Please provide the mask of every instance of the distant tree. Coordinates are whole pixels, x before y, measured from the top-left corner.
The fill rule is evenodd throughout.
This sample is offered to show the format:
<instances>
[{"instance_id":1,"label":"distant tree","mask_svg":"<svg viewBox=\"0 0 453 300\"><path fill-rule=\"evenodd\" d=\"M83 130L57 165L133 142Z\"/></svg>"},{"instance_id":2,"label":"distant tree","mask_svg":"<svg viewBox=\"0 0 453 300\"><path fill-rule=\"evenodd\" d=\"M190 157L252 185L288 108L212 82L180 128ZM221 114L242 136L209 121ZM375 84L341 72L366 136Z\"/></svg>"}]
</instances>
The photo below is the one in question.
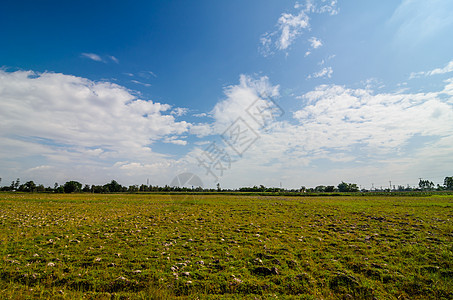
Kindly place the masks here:
<instances>
[{"instance_id":1,"label":"distant tree","mask_svg":"<svg viewBox=\"0 0 453 300\"><path fill-rule=\"evenodd\" d=\"M424 180L420 179L419 184L419 188L422 190L433 190L434 188L434 184L433 182L428 180Z\"/></svg>"},{"instance_id":2,"label":"distant tree","mask_svg":"<svg viewBox=\"0 0 453 300\"><path fill-rule=\"evenodd\" d=\"M306 187L305 186L301 186L300 191L301 193L305 193L306 191Z\"/></svg>"},{"instance_id":3,"label":"distant tree","mask_svg":"<svg viewBox=\"0 0 453 300\"><path fill-rule=\"evenodd\" d=\"M36 188L36 184L32 181L29 181L24 184L24 191L27 192L34 192Z\"/></svg>"},{"instance_id":4,"label":"distant tree","mask_svg":"<svg viewBox=\"0 0 453 300\"><path fill-rule=\"evenodd\" d=\"M147 185L143 184L142 184L139 189L141 192L145 192L149 191L149 187Z\"/></svg>"},{"instance_id":5,"label":"distant tree","mask_svg":"<svg viewBox=\"0 0 453 300\"><path fill-rule=\"evenodd\" d=\"M92 185L91 187L91 191L94 193L104 193L104 188L105 187L101 186Z\"/></svg>"},{"instance_id":6,"label":"distant tree","mask_svg":"<svg viewBox=\"0 0 453 300\"><path fill-rule=\"evenodd\" d=\"M342 192L358 192L359 190L357 184L341 182L338 186L339 191Z\"/></svg>"},{"instance_id":7,"label":"distant tree","mask_svg":"<svg viewBox=\"0 0 453 300\"><path fill-rule=\"evenodd\" d=\"M337 189L333 186L326 186L325 191L326 192L335 192L335 189Z\"/></svg>"},{"instance_id":8,"label":"distant tree","mask_svg":"<svg viewBox=\"0 0 453 300\"><path fill-rule=\"evenodd\" d=\"M106 192L122 192L122 187L119 183L114 180L113 180L109 183L104 185L104 188Z\"/></svg>"},{"instance_id":9,"label":"distant tree","mask_svg":"<svg viewBox=\"0 0 453 300\"><path fill-rule=\"evenodd\" d=\"M64 187L62 186L56 186L58 187L54 189L55 193L64 193Z\"/></svg>"},{"instance_id":10,"label":"distant tree","mask_svg":"<svg viewBox=\"0 0 453 300\"><path fill-rule=\"evenodd\" d=\"M441 191L446 190L446 188L445 187L440 185L441 184L437 184L436 190Z\"/></svg>"},{"instance_id":11,"label":"distant tree","mask_svg":"<svg viewBox=\"0 0 453 300\"><path fill-rule=\"evenodd\" d=\"M66 182L63 187L65 193L69 193L80 192L82 189L82 184L76 181L68 181L70 182Z\"/></svg>"},{"instance_id":12,"label":"distant tree","mask_svg":"<svg viewBox=\"0 0 453 300\"><path fill-rule=\"evenodd\" d=\"M82 190L84 192L91 192L91 188L87 183Z\"/></svg>"},{"instance_id":13,"label":"distant tree","mask_svg":"<svg viewBox=\"0 0 453 300\"><path fill-rule=\"evenodd\" d=\"M453 190L453 176L449 177L445 177L444 181L444 185L445 189L449 190Z\"/></svg>"},{"instance_id":14,"label":"distant tree","mask_svg":"<svg viewBox=\"0 0 453 300\"><path fill-rule=\"evenodd\" d=\"M46 187L45 189L44 185L40 184L36 186L36 192L44 192L46 191Z\"/></svg>"},{"instance_id":15,"label":"distant tree","mask_svg":"<svg viewBox=\"0 0 453 300\"><path fill-rule=\"evenodd\" d=\"M316 186L314 190L316 192L325 192L326 187L322 185L318 186Z\"/></svg>"},{"instance_id":16,"label":"distant tree","mask_svg":"<svg viewBox=\"0 0 453 300\"><path fill-rule=\"evenodd\" d=\"M220 192L221 190L220 183L217 183L217 191Z\"/></svg>"},{"instance_id":17,"label":"distant tree","mask_svg":"<svg viewBox=\"0 0 453 300\"><path fill-rule=\"evenodd\" d=\"M12 181L11 186L10 184L10 189L11 191L18 190L18 189L20 185L20 179L18 178L17 177L16 181Z\"/></svg>"},{"instance_id":18,"label":"distant tree","mask_svg":"<svg viewBox=\"0 0 453 300\"><path fill-rule=\"evenodd\" d=\"M133 193L138 192L139 190L139 189L138 185L131 185L130 187L129 185L128 192Z\"/></svg>"},{"instance_id":19,"label":"distant tree","mask_svg":"<svg viewBox=\"0 0 453 300\"><path fill-rule=\"evenodd\" d=\"M348 184L344 182L341 182L338 186L339 191L342 192L346 192L350 191L348 189Z\"/></svg>"}]
</instances>

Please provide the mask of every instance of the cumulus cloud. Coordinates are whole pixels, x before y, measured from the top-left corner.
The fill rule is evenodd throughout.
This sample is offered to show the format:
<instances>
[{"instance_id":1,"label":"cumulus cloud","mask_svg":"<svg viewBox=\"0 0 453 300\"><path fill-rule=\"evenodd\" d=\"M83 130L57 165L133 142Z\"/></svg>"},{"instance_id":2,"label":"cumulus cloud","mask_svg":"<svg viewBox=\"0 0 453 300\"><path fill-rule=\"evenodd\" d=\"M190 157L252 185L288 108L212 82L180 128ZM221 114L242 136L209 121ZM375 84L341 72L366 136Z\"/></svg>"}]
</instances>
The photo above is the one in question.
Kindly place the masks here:
<instances>
[{"instance_id":1,"label":"cumulus cloud","mask_svg":"<svg viewBox=\"0 0 453 300\"><path fill-rule=\"evenodd\" d=\"M246 75L240 75L239 84L226 87L224 91L226 98L218 102L213 109L210 114L214 119L214 126L218 132L222 131L239 117L240 117L252 124L257 122L250 122L253 118L250 114L250 106L259 102L270 104L268 99L279 97L279 86L271 84L269 79L266 75L257 79ZM252 126L260 126L258 124Z\"/></svg>"},{"instance_id":2,"label":"cumulus cloud","mask_svg":"<svg viewBox=\"0 0 453 300\"><path fill-rule=\"evenodd\" d=\"M48 179L60 182L73 179L88 183L102 184L114 178L123 184L146 182L146 178L153 178L153 184L168 184L175 175L188 171L198 174L209 187L216 183L197 160L209 150L224 150L231 158L229 166L221 177L222 185L234 187L261 184L277 186L281 180L286 187L297 187L301 185L336 184L341 180L367 184L389 179L388 173L405 180L412 175L431 168L442 170L452 169L451 154L453 150L453 79L446 80L443 88L437 91L413 93L408 92L376 93L367 88L351 88L334 84L322 85L296 98L299 107L286 118L274 117L264 126L249 109L258 103L260 109L278 101L281 88L267 77L240 76L239 83L224 88L224 98L217 103L209 113L210 122L195 124L176 122L174 113L178 111L167 104L138 99L123 87L108 82L95 82L79 77L49 73L39 74L21 71L11 73L0 71L0 127L0 163L2 169L20 177L27 175L32 180ZM240 129L256 134L250 144L238 155L222 135L238 120L242 121ZM189 149L186 139L189 134L201 138L192 144L189 152L178 157L152 151L162 143L171 143Z\"/></svg>"},{"instance_id":3,"label":"cumulus cloud","mask_svg":"<svg viewBox=\"0 0 453 300\"><path fill-rule=\"evenodd\" d=\"M437 93L399 94L377 94L373 95L370 91L361 89L349 89L336 85L323 85L301 97L309 103L302 109L294 112L294 118L299 120L299 124L303 125L303 130L317 138L316 143L327 148L336 148L347 150L354 144L360 144L373 151L380 149L384 151L400 151L413 135L432 136L448 136L453 134L453 128L448 120L453 118L453 108L440 96L447 90Z\"/></svg>"},{"instance_id":4,"label":"cumulus cloud","mask_svg":"<svg viewBox=\"0 0 453 300\"><path fill-rule=\"evenodd\" d=\"M185 108L178 107L174 108L171 112L171 114L176 116L179 117L185 115L189 111L188 108Z\"/></svg>"},{"instance_id":5,"label":"cumulus cloud","mask_svg":"<svg viewBox=\"0 0 453 300\"><path fill-rule=\"evenodd\" d=\"M172 137L167 137L162 141L165 143L169 143L177 145L187 145L187 141L180 139L176 136L170 136Z\"/></svg>"},{"instance_id":6,"label":"cumulus cloud","mask_svg":"<svg viewBox=\"0 0 453 300\"><path fill-rule=\"evenodd\" d=\"M218 103L213 111L214 122L205 125L213 127L209 135L221 135L223 131L240 116L259 136L238 160L229 144L219 142L215 144L229 154L232 162L221 177L222 182L235 186L261 184L277 186L279 181L284 181L288 185L329 183L338 184L339 180L348 180L364 184L388 179L388 172L392 172L395 179L410 180L410 174L429 168L431 163L445 170L453 166L449 155L453 150L451 141L453 134L453 79L446 82L443 89L435 92L417 93L398 92L390 93L376 93L368 89L354 89L336 85L322 85L300 97L300 109L293 112L291 118L284 120L277 118L272 120L271 130L264 130L244 113L248 104L264 90L278 97L279 86L271 84L269 79L265 77L256 79L248 76L241 76L240 83L225 89L226 98ZM201 157L204 151L214 148L212 143L195 148L190 154L194 157ZM204 180L209 181L214 179L199 165L199 174L205 175ZM418 142L426 139L429 143Z\"/></svg>"},{"instance_id":7,"label":"cumulus cloud","mask_svg":"<svg viewBox=\"0 0 453 300\"><path fill-rule=\"evenodd\" d=\"M261 53L265 56L271 55L275 53L275 51L286 51L303 32L310 29L310 14L315 13L327 13L331 15L338 13L338 9L336 7L336 1L315 1L307 0L304 5L298 3L293 7L298 11L294 13L282 13L275 26L276 28L274 31L268 32L262 35L260 39L260 46ZM321 41L315 38L311 38L310 41L312 48L316 49L322 45Z\"/></svg>"},{"instance_id":8,"label":"cumulus cloud","mask_svg":"<svg viewBox=\"0 0 453 300\"><path fill-rule=\"evenodd\" d=\"M0 159L2 163L14 157L24 160L28 157L39 156L46 165L62 163L73 163L101 165L105 163L104 167L121 158L132 158L142 161L155 159L160 160L165 156L151 151L152 143L172 136L178 136L188 131L189 125L186 121L177 122L173 115L169 114L170 105L135 98L126 88L107 82L94 82L84 78L56 73L44 73L40 74L28 71L6 72L0 70L0 124L2 128L0 143ZM175 138L176 143L183 144Z\"/></svg>"}]
</instances>

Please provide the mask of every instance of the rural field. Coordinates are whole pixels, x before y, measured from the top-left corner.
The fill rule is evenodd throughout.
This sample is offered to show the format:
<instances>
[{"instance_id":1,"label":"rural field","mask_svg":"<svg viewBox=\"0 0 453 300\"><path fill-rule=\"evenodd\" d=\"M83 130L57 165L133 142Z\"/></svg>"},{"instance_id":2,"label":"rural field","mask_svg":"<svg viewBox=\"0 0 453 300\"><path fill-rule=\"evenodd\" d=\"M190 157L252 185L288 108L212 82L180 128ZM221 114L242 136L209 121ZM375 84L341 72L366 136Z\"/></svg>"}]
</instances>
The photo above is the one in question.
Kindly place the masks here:
<instances>
[{"instance_id":1,"label":"rural field","mask_svg":"<svg viewBox=\"0 0 453 300\"><path fill-rule=\"evenodd\" d=\"M41 194L1 193L0 198L0 298L108 299L307 299L453 299L453 196L339 196L301 197L218 195L95 194Z\"/></svg>"}]
</instances>

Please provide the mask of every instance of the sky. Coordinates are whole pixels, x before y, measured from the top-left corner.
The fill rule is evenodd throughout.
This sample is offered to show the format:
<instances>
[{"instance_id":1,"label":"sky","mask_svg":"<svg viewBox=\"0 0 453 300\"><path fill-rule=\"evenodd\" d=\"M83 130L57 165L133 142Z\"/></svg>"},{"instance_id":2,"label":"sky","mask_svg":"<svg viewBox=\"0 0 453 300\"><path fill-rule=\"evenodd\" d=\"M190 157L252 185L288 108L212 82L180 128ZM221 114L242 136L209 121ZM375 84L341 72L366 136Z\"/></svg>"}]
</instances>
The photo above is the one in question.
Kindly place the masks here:
<instances>
[{"instance_id":1,"label":"sky","mask_svg":"<svg viewBox=\"0 0 453 300\"><path fill-rule=\"evenodd\" d=\"M29 180L49 186L75 180L85 184L105 184L113 179L126 186L146 183L163 186L172 183L179 174L192 173L200 178L204 187L234 188L257 185L291 188L337 185L342 181L355 183L363 188L416 185L421 177L442 185L444 177L453 175L453 6L451 0L394 0L372 1L333 0L275 1L266 0L190 1L18 1L3 2L0 14L0 167L1 185L8 185L18 177L23 183Z\"/></svg>"}]
</instances>

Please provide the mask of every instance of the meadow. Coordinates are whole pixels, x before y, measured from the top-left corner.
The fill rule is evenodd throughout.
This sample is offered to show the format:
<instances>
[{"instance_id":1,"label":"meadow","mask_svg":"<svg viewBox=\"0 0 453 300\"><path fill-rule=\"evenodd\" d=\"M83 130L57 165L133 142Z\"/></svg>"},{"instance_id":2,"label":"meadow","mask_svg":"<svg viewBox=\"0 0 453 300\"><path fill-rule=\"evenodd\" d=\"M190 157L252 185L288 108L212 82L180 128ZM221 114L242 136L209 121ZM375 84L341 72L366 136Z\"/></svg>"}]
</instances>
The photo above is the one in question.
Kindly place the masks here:
<instances>
[{"instance_id":1,"label":"meadow","mask_svg":"<svg viewBox=\"0 0 453 300\"><path fill-rule=\"evenodd\" d=\"M29 298L77 299L336 299L453 299L453 196L376 196L370 195L350 196L294 197L251 195L245 196L233 195L81 194L46 194L0 193L0 298L20 299Z\"/></svg>"}]
</instances>

